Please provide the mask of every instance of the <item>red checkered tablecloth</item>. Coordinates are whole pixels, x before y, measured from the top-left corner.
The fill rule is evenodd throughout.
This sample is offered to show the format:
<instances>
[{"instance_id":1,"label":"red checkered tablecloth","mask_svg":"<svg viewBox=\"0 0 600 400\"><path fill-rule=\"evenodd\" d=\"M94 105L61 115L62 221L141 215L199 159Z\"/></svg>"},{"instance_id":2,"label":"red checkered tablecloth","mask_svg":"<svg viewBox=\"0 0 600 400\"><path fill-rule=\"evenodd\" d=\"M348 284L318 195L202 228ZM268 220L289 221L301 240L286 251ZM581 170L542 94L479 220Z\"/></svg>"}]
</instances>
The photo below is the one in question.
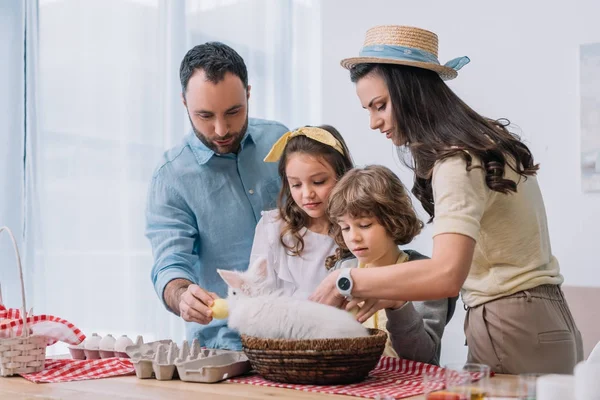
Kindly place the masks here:
<instances>
[{"instance_id":1,"label":"red checkered tablecloth","mask_svg":"<svg viewBox=\"0 0 600 400\"><path fill-rule=\"evenodd\" d=\"M382 357L376 367L363 382L347 385L330 385L326 386L314 385L303 385L283 384L269 381L257 375L229 379L228 382L294 389L309 392L346 395L367 398L383 398L387 396L397 399L418 395L424 393L424 388L422 382L422 371L442 371L441 367L414 361L389 357Z\"/></svg>"},{"instance_id":2,"label":"red checkered tablecloth","mask_svg":"<svg viewBox=\"0 0 600 400\"><path fill-rule=\"evenodd\" d=\"M329 386L283 384L266 380L258 375L247 376L230 379L226 382L293 389L309 392L345 395L365 398L382 399L389 398L400 399L424 393L421 374L426 371L442 373L443 369L437 366L389 357L382 357L376 367L365 381L348 385L327 385ZM110 358L106 359L94 360L46 359L45 369L41 372L21 375L26 379L36 383L52 383L96 379L128 375L133 375L135 371L133 365L129 359L121 358Z\"/></svg>"},{"instance_id":3,"label":"red checkered tablecloth","mask_svg":"<svg viewBox=\"0 0 600 400\"><path fill-rule=\"evenodd\" d=\"M56 359L46 359L45 369L39 372L30 374L21 374L25 379L37 383L51 383L72 381L87 380L135 374L133 365L129 359L123 358L106 358L108 359L90 360Z\"/></svg>"}]
</instances>

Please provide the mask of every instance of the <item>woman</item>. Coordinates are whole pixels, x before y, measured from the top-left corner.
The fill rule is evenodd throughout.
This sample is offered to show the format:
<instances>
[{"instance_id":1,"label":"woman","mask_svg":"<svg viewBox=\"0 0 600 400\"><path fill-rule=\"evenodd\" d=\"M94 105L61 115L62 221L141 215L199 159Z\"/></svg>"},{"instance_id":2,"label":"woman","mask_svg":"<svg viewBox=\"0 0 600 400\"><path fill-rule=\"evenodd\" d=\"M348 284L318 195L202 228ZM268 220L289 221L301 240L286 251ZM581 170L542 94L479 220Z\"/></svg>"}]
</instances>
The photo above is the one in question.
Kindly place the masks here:
<instances>
[{"instance_id":1,"label":"woman","mask_svg":"<svg viewBox=\"0 0 600 400\"><path fill-rule=\"evenodd\" d=\"M413 192L433 221L434 241L432 258L379 268L352 270L351 275L342 276L336 271L327 277L311 296L313 300L339 306L350 296L363 299L416 300L436 299L455 296L460 290L468 310L465 322L465 332L469 349L468 361L488 364L497 373L572 373L574 365L582 359L581 338L560 288L563 281L558 262L551 252L545 209L536 176L539 168L527 146L507 130L507 123L483 117L466 105L442 80L457 77L457 70L470 61L467 57L457 58L442 66L437 59L437 35L415 27L381 26L369 30L360 57L343 60L342 65L349 70L362 106L369 111L371 128L379 130L397 146L404 146L412 157L411 167L415 174Z\"/></svg>"}]
</instances>

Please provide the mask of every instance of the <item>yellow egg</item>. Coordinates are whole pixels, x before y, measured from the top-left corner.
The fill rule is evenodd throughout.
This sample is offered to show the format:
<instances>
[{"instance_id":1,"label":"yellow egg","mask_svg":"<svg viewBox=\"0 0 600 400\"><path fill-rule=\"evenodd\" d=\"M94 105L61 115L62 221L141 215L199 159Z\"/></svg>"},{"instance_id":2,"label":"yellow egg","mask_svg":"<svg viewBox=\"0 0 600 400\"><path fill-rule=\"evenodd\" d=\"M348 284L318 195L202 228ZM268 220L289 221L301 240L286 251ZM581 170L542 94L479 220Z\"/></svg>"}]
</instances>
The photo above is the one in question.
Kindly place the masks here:
<instances>
[{"instance_id":1,"label":"yellow egg","mask_svg":"<svg viewBox=\"0 0 600 400\"><path fill-rule=\"evenodd\" d=\"M360 309L359 306L356 306L351 309L347 311L354 316L355 318Z\"/></svg>"},{"instance_id":2,"label":"yellow egg","mask_svg":"<svg viewBox=\"0 0 600 400\"><path fill-rule=\"evenodd\" d=\"M228 317L228 304L226 300L222 299L218 298L220 299L215 299L212 306L210 307L212 311L212 314L213 318L218 319L224 319Z\"/></svg>"}]
</instances>

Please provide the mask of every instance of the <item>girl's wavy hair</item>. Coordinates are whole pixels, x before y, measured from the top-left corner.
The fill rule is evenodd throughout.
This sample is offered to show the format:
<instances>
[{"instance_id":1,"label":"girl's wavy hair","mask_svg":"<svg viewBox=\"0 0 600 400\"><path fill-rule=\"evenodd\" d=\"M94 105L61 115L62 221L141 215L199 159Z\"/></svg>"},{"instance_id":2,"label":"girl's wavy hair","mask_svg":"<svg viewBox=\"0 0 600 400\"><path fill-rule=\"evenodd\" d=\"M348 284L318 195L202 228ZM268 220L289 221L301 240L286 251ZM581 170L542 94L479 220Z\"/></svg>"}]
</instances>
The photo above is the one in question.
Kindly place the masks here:
<instances>
[{"instance_id":1,"label":"girl's wavy hair","mask_svg":"<svg viewBox=\"0 0 600 400\"><path fill-rule=\"evenodd\" d=\"M436 72L416 67L387 64L358 64L350 70L351 80L355 83L366 76L378 75L384 79L389 93L393 117L396 129L394 134L410 153L412 160L401 157L406 165L414 171L415 177L412 191L430 217L429 222L433 221L435 210L432 189L432 172L436 162L458 155L465 160L467 172L476 167L484 170L487 186L492 190L505 194L517 191L517 183L504 177L507 166L525 179L536 174L540 164L535 164L532 153L516 134L511 133L507 128L511 122L505 119L495 120L481 116L460 99L443 81ZM473 156L481 159L482 165L472 165Z\"/></svg>"},{"instance_id":2,"label":"girl's wavy hair","mask_svg":"<svg viewBox=\"0 0 600 400\"><path fill-rule=\"evenodd\" d=\"M295 136L288 141L279 162L278 171L282 184L277 203L280 217L284 222L284 226L280 234L280 242L291 256L300 256L304 248L304 242L301 230L309 225L309 217L293 200L287 178L286 169L289 158L292 154L301 153L320 158L329 164L335 172L337 181L354 165L347 146L340 133L334 127L327 125L320 125L319 127L329 132L339 141L343 148L344 155L330 146L304 136ZM289 235L292 240L286 240Z\"/></svg>"},{"instance_id":3,"label":"girl's wavy hair","mask_svg":"<svg viewBox=\"0 0 600 400\"><path fill-rule=\"evenodd\" d=\"M421 231L423 224L419 219L413 207L411 199L406 189L399 178L389 168L378 165L372 165L361 168L355 168L351 170L342 178L331 192L328 205L328 211L329 219L333 222L330 233L339 246L334 256L330 256L326 261L326 266L329 270L338 261L349 256L350 252L343 238L341 229L337 222L343 215L354 219L361 218L375 218L397 245L404 245L410 243Z\"/></svg>"}]
</instances>

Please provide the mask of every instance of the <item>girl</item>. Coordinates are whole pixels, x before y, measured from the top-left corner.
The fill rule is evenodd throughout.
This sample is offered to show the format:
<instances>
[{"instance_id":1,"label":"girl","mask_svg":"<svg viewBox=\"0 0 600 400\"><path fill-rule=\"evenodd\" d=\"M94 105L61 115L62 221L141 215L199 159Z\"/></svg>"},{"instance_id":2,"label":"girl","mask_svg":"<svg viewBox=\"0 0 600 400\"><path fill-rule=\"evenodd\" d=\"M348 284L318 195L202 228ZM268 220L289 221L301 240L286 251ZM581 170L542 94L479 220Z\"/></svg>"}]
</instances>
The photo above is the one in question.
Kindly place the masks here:
<instances>
[{"instance_id":1,"label":"girl","mask_svg":"<svg viewBox=\"0 0 600 400\"><path fill-rule=\"evenodd\" d=\"M282 290L284 294L306 298L326 276L328 271L325 267L325 259L334 253L336 246L335 241L328 235L331 225L326 214L329 195L336 182L353 166L352 159L343 138L337 130L330 126L325 125L318 127L304 127L286 134L276 142L265 159L266 162L279 162L279 173L282 184L278 200L278 209L264 212L257 226L250 261L251 266L259 258L266 258L270 277L274 279L272 283Z\"/></svg>"},{"instance_id":2,"label":"girl","mask_svg":"<svg viewBox=\"0 0 600 400\"><path fill-rule=\"evenodd\" d=\"M403 146L410 152L415 179L413 192L431 218L434 238L432 258L379 268L353 270L351 276L340 277L337 271L328 276L311 297L317 301L340 305L348 293L358 297L397 300L421 300L454 296L462 289L463 300L468 308L465 325L469 361L487 364L497 373L572 373L576 363L583 358L581 338L560 287L563 281L558 262L551 250L545 210L536 175L539 168L527 146L507 130L507 123L482 117L461 100L442 80L456 78L457 70L470 61L464 56L441 66L437 58L437 35L415 27L381 26L370 29L360 57L343 60L342 65L348 69L363 107L369 111L371 128L379 130L397 146Z\"/></svg>"},{"instance_id":3,"label":"girl","mask_svg":"<svg viewBox=\"0 0 600 400\"><path fill-rule=\"evenodd\" d=\"M332 235L339 246L336 257L332 257L331 262L344 257L350 251L356 258L337 263L336 268L371 268L428 258L415 251L399 249L398 245L405 245L411 242L415 236L419 234L423 225L416 215L411 200L399 178L387 168L382 166L368 166L361 169L357 168L350 171L343 177L330 194L328 210L329 217L333 223ZM457 297L421 302L390 301L386 300L375 301L365 300L357 314L357 319L367 327L385 330L389 333L384 355L411 359L433 364L439 364L441 339L445 327L453 315ZM355 298L347 305L346 309L351 309L362 300Z\"/></svg>"}]
</instances>

